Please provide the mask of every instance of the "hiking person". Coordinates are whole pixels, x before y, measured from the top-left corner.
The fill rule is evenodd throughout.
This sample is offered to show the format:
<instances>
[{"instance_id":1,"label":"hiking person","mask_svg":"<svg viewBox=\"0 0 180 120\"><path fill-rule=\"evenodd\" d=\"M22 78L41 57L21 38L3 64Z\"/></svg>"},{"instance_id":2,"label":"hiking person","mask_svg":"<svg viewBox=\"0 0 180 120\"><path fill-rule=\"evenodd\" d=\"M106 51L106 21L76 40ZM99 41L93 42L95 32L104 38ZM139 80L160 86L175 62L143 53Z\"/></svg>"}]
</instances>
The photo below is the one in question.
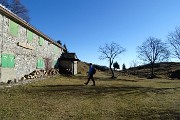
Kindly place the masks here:
<instances>
[{"instance_id":1,"label":"hiking person","mask_svg":"<svg viewBox=\"0 0 180 120\"><path fill-rule=\"evenodd\" d=\"M95 82L93 76L94 75L96 71L91 62L90 65L88 75L88 81L85 83L83 84L87 85L89 83L90 79L93 81L93 86L95 86Z\"/></svg>"}]
</instances>

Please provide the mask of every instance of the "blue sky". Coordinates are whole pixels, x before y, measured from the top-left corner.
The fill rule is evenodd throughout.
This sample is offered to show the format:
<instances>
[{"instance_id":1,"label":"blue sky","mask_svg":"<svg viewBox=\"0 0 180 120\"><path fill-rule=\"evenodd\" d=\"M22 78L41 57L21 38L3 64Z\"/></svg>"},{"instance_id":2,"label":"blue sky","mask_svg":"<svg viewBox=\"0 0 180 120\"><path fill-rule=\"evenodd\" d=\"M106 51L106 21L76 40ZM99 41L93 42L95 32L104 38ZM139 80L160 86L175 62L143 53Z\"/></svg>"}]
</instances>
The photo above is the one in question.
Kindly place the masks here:
<instances>
[{"instance_id":1,"label":"blue sky","mask_svg":"<svg viewBox=\"0 0 180 120\"><path fill-rule=\"evenodd\" d=\"M115 60L122 66L124 62L128 68L133 60L139 61L137 57L136 48L144 41L150 36L156 37L161 39L166 42L168 33L175 30L175 27L180 26L180 0L35 0L21 0L22 4L26 6L29 11L30 21L31 25L32 25L50 37L55 40L60 40L65 43L67 47L70 52L75 52L80 60L96 64L109 66L107 60L99 60L100 53L98 52L99 46L102 46L106 43L116 42L126 49L126 52L122 54Z\"/></svg>"}]
</instances>

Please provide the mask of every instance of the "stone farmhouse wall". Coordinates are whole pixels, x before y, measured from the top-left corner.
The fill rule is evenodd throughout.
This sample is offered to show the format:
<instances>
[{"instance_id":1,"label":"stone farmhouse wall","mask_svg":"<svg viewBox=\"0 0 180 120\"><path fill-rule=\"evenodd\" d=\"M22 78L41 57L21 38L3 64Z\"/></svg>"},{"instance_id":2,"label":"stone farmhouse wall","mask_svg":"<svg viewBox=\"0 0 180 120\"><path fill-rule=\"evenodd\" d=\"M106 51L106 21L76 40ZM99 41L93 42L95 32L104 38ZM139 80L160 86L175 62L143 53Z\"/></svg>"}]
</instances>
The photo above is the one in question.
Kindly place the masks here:
<instances>
[{"instance_id":1,"label":"stone farmhouse wall","mask_svg":"<svg viewBox=\"0 0 180 120\"><path fill-rule=\"evenodd\" d=\"M47 64L47 61L51 68L54 68L55 64L57 64L57 61L60 56L63 52L63 47L58 44L55 42L50 38L18 17L0 6L0 59L0 82L6 82L9 80L14 80L14 79L18 80L25 75L30 73L34 71L35 70L46 69L46 62Z\"/></svg>"}]
</instances>

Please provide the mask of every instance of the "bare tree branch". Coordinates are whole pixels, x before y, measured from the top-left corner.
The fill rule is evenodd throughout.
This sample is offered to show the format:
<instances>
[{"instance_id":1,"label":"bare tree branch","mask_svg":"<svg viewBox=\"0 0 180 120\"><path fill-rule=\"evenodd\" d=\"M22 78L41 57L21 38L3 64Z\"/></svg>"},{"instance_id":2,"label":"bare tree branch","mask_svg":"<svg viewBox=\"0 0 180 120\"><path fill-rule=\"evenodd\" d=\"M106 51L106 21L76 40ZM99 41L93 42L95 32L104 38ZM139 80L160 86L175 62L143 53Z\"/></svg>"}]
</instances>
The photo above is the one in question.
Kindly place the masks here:
<instances>
[{"instance_id":1,"label":"bare tree branch","mask_svg":"<svg viewBox=\"0 0 180 120\"><path fill-rule=\"evenodd\" d=\"M11 2L9 9L15 14L20 17L27 22L29 22L30 19L28 13L29 12L24 5L21 4L20 0L12 0L12 4Z\"/></svg>"},{"instance_id":2,"label":"bare tree branch","mask_svg":"<svg viewBox=\"0 0 180 120\"><path fill-rule=\"evenodd\" d=\"M138 57L142 60L151 64L151 69L152 67L151 74L153 77L154 75L154 70L153 72L154 66L154 65L156 62L160 62L165 60L169 60L168 59L170 55L170 53L168 49L167 50L167 45L164 43L159 39L153 37L149 37L141 46L138 46L137 51L139 56Z\"/></svg>"},{"instance_id":3,"label":"bare tree branch","mask_svg":"<svg viewBox=\"0 0 180 120\"><path fill-rule=\"evenodd\" d=\"M7 8L9 8L9 5L8 0L0 0L0 4L1 4Z\"/></svg>"},{"instance_id":4,"label":"bare tree branch","mask_svg":"<svg viewBox=\"0 0 180 120\"><path fill-rule=\"evenodd\" d=\"M107 59L109 62L109 67L111 71L112 75L112 77L114 77L114 73L111 67L115 58L119 56L118 55L126 51L125 50L125 49L118 44L113 42L112 42L109 44L106 43L104 47L99 46L101 47L99 47L99 51L101 54L99 58L101 60Z\"/></svg>"},{"instance_id":5,"label":"bare tree branch","mask_svg":"<svg viewBox=\"0 0 180 120\"><path fill-rule=\"evenodd\" d=\"M180 59L180 27L177 27L174 32L171 32L168 36L169 43L171 44L173 53L173 56L179 59Z\"/></svg>"}]
</instances>

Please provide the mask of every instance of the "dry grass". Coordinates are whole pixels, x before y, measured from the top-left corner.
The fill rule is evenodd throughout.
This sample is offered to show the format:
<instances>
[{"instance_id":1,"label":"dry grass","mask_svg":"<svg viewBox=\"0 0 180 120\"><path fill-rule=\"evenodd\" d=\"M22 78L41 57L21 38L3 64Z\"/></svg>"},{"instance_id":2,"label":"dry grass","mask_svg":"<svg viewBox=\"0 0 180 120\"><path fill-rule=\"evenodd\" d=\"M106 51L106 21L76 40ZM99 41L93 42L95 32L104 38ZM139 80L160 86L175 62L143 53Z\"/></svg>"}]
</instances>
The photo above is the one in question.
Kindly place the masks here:
<instances>
[{"instance_id":1,"label":"dry grass","mask_svg":"<svg viewBox=\"0 0 180 120\"><path fill-rule=\"evenodd\" d=\"M80 76L68 77L58 76L54 78L48 79L42 81L34 82L33 83L0 90L0 120L6 119L11 120L19 119L36 120L58 120L62 119L69 120L67 119L86 120L122 120L127 119L140 120L138 119L153 120L160 119L164 120L168 119L175 120L180 119L180 81L176 80L172 80L158 79L150 80L139 78L123 76L119 76L118 78L113 80L109 79L109 76L104 76L103 74L99 74L99 75L95 77L97 86L91 86L92 83L86 87L83 83L87 80L87 76Z\"/></svg>"},{"instance_id":2,"label":"dry grass","mask_svg":"<svg viewBox=\"0 0 180 120\"><path fill-rule=\"evenodd\" d=\"M80 73L84 75L86 75L89 69L89 65L88 67L87 63L83 62L78 62L78 73Z\"/></svg>"}]
</instances>

